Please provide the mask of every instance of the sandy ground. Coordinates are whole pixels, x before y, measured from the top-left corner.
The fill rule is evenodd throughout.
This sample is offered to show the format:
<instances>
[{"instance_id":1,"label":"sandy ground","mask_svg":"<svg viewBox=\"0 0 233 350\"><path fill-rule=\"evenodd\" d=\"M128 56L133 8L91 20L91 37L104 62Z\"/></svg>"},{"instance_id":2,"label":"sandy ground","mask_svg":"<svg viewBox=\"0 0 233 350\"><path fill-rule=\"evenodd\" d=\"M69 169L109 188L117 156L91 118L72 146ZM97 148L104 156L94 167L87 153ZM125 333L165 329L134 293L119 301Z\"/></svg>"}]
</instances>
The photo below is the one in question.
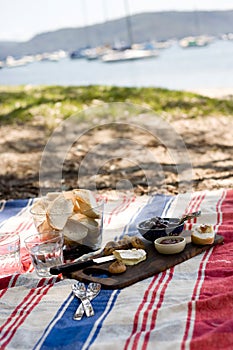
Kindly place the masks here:
<instances>
[{"instance_id":1,"label":"sandy ground","mask_svg":"<svg viewBox=\"0 0 233 350\"><path fill-rule=\"evenodd\" d=\"M106 191L113 189L133 191L139 195L146 193L159 193L176 194L190 189L194 191L208 189L233 188L233 117L217 116L192 119L183 119L170 122L170 126L185 144L185 149L182 149L181 156L177 162L173 154L173 145L169 144L170 140L163 142L146 131L135 128L97 128L84 134L79 141L74 143L66 156L62 171L62 188L66 189L80 187L96 189ZM0 131L1 162L0 173L0 199L36 197L39 193L39 174L41 158L48 139L45 129L41 126L35 125L1 126ZM47 179L52 179L54 175L53 171L56 166L58 149L53 149L50 163L48 167ZM193 173L190 180L190 172L186 175L180 173L179 166L187 164ZM52 181L49 186L53 187Z\"/></svg>"}]
</instances>

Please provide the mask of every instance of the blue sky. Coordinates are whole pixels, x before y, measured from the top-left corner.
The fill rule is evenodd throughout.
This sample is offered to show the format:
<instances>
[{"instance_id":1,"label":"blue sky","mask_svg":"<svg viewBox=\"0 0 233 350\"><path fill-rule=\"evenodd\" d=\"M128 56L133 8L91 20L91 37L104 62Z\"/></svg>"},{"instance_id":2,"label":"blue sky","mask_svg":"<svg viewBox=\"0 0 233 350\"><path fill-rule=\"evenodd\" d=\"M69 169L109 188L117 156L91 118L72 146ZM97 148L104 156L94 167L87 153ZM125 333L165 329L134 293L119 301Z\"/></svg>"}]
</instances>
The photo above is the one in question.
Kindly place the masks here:
<instances>
[{"instance_id":1,"label":"blue sky","mask_svg":"<svg viewBox=\"0 0 233 350\"><path fill-rule=\"evenodd\" d=\"M121 17L125 15L124 1L128 1L128 6L131 14L149 11L186 10L218 10L233 9L233 0L140 0L36 0L0 0L1 9L0 16L0 40L16 40L20 41L27 40L39 33L67 27L79 27L88 24L102 22L107 19L109 20Z\"/></svg>"}]
</instances>

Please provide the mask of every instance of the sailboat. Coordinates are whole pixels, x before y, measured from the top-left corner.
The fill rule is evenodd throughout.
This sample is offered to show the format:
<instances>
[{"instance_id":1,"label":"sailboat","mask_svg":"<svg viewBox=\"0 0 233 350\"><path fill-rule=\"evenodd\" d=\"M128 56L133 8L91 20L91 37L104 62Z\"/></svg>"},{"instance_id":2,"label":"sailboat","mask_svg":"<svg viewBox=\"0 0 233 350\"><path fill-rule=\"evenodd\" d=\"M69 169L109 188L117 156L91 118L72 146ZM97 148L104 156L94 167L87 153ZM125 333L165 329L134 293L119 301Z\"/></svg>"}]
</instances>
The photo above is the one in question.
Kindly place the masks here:
<instances>
[{"instance_id":1,"label":"sailboat","mask_svg":"<svg viewBox=\"0 0 233 350\"><path fill-rule=\"evenodd\" d=\"M158 55L157 51L153 50L135 49L131 48L123 51L113 51L107 54L102 57L102 62L109 63L137 60L142 59L154 57L158 56Z\"/></svg>"},{"instance_id":2,"label":"sailboat","mask_svg":"<svg viewBox=\"0 0 233 350\"><path fill-rule=\"evenodd\" d=\"M182 39L179 41L179 45L183 48L199 47L203 47L209 45L212 39L208 36L203 35L199 36L194 36L186 37Z\"/></svg>"},{"instance_id":3,"label":"sailboat","mask_svg":"<svg viewBox=\"0 0 233 350\"><path fill-rule=\"evenodd\" d=\"M199 15L197 10L196 8L193 12L194 18L194 25L196 29L196 32L200 35L193 36L195 35L191 36L185 37L179 41L179 45L183 48L203 47L209 45L212 40L213 39L209 36L205 35L201 35L200 24L200 20Z\"/></svg>"},{"instance_id":4,"label":"sailboat","mask_svg":"<svg viewBox=\"0 0 233 350\"><path fill-rule=\"evenodd\" d=\"M158 51L153 48L147 48L142 46L136 45L133 44L133 36L131 20L129 13L129 11L128 0L124 0L125 11L126 13L126 17L127 33L128 37L129 45L126 46L125 49L113 50L102 56L101 60L105 63L110 63L126 61L139 60L148 58L157 57L158 55Z\"/></svg>"}]
</instances>

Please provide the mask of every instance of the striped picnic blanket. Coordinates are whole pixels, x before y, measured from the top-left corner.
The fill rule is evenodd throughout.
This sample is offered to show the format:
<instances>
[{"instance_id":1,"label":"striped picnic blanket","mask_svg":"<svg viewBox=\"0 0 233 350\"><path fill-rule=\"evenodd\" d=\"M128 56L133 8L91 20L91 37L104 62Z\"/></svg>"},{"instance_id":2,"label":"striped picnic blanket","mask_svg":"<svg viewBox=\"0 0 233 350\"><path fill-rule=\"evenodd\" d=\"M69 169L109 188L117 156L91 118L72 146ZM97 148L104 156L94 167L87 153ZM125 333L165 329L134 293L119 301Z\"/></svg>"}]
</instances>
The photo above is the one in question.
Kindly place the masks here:
<instances>
[{"instance_id":1,"label":"striped picnic blanket","mask_svg":"<svg viewBox=\"0 0 233 350\"><path fill-rule=\"evenodd\" d=\"M40 279L36 277L24 248L22 246L22 274L0 278L0 349L102 349L150 349L155 350L184 349L233 349L233 190L219 190L211 192L197 192L190 195L166 196L162 195L135 197L122 196L121 201L116 201L109 195L106 200L103 241L103 245L110 240L121 238L124 234L135 235L137 223L146 218L157 215L179 217L186 212L201 210L202 216L186 224L186 228L191 229L193 222L213 224L216 231L224 237L224 244L216 246L197 256L150 278L141 281L121 290L102 290L92 302L96 316L88 318L84 316L81 321L73 321L72 316L80 302L71 294L71 286L74 280L60 280L56 277ZM32 200L13 200L2 203L0 230L12 229L17 230L22 238L34 229L29 212Z\"/></svg>"}]
</instances>

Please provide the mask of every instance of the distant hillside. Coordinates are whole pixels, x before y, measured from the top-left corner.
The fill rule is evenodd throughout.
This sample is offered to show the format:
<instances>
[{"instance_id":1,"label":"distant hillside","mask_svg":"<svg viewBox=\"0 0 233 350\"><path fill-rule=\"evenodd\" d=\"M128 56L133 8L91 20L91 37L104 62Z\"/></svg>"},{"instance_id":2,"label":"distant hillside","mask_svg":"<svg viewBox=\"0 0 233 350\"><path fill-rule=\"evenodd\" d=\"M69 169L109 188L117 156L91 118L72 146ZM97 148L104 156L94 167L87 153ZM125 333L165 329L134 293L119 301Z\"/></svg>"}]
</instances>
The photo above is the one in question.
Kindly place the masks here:
<instances>
[{"instance_id":1,"label":"distant hillside","mask_svg":"<svg viewBox=\"0 0 233 350\"><path fill-rule=\"evenodd\" d=\"M225 33L233 32L233 10L229 11L209 11L187 12L180 12L172 11L166 12L144 13L131 16L131 20L133 37L133 42L140 42L148 40L164 40L172 38L180 39L185 36L193 35L206 34L215 36ZM7 55L20 56L27 54L33 54L45 52L51 52L62 49L70 52L78 48L89 45L94 46L101 44L108 44L112 45L115 41L128 41L126 18L111 21L82 28L67 28L41 34L37 35L27 42L0 42L0 59L4 59Z\"/></svg>"}]
</instances>

